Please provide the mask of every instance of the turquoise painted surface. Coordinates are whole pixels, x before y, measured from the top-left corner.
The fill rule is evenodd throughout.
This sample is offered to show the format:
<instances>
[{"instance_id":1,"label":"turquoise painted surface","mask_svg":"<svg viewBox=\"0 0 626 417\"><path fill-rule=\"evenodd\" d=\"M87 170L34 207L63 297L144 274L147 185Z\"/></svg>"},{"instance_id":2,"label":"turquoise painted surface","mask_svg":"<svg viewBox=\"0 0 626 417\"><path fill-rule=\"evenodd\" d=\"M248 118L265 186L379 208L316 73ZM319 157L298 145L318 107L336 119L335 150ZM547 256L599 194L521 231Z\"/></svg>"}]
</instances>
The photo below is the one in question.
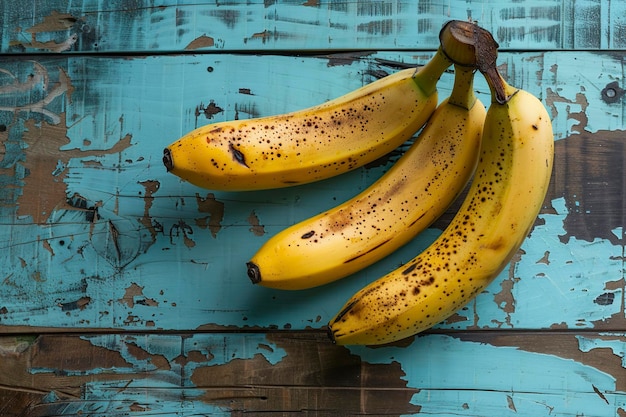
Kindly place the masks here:
<instances>
[{"instance_id":1,"label":"turquoise painted surface","mask_svg":"<svg viewBox=\"0 0 626 417\"><path fill-rule=\"evenodd\" d=\"M299 306L303 316L290 325L299 329L319 320L310 294L286 295L251 287L242 264L262 238L252 233L249 216L258 217L266 237L289 222L320 210L320 202L327 206L352 194L355 182L363 187L375 178L363 170L335 181L292 190L267 193L219 194L191 187L166 173L160 161L162 148L186 131L213 120L232 118L243 109L267 108L265 114L277 113L321 101L362 84L372 61L356 62L357 68L328 66L328 59L233 57L225 62L223 57L158 58L116 61L115 65L96 59L71 60L66 63L68 76L76 86L86 85L94 91L74 89L70 104L57 98L58 112L66 111L68 143L61 146L60 158L65 151L81 154L62 163L63 187L59 202L70 196L75 206L44 213L30 210L30 217L18 215L20 195L7 189L4 220L14 224L1 232L13 252L5 285L16 297L15 305L4 305L3 324L117 327L195 328L206 323L271 326L281 322L286 307ZM226 111L209 120L195 116L195 108L213 100ZM301 74L322 74L324 89L314 90ZM120 153L98 154L128 137L132 137L130 145ZM29 148L19 139L13 160L28 159ZM131 304L123 296L134 283L144 290ZM104 73L127 80L124 84L98 85ZM223 204L223 216L204 211L200 207L206 199L218 208ZM253 82L259 72L268 74L274 70L273 83ZM218 223L214 230L197 225L205 217ZM7 123L9 133L23 129L23 123ZM148 205L146 183L155 182ZM298 64L297 71L281 74L281 69ZM47 180L55 180L57 165L55 161ZM277 305L276 310L263 311L263 304ZM25 118L43 119L40 114L23 114ZM71 304L86 297L91 301L83 305ZM240 88L250 88L251 94L236 94ZM26 61L21 64L29 71L33 64ZM46 218L42 225L33 217ZM233 80L250 80L242 85ZM89 263L88 270L78 259ZM248 68L255 68L254 78ZM228 294L239 294L236 300Z\"/></svg>"},{"instance_id":2,"label":"turquoise painted surface","mask_svg":"<svg viewBox=\"0 0 626 417\"><path fill-rule=\"evenodd\" d=\"M392 160L323 182L276 191L241 193L218 193L193 187L166 173L160 161L162 148L192 128L215 121L280 113L322 102L373 80L375 71L395 71L385 62L392 61L406 65L426 62L430 55L389 52L336 57L312 57L215 55L146 57L140 59L58 58L43 60L4 60L0 64L5 89L25 91L4 97L0 117L6 128L6 152L2 161L4 187L0 193L3 249L9 252L0 286L6 296L0 302L0 324L7 325L186 330L208 325L298 329L322 327L353 291L412 257L440 233L433 228L400 251L356 276L326 287L295 293L253 287L246 278L244 263L264 240L288 225L337 204L372 182L391 165ZM592 328L599 321L624 314L619 305L624 296L621 242L621 228L614 227L609 235L589 241L572 236L563 241L571 196L560 195L555 185L540 222L526 242L521 257L480 296L442 328ZM557 141L572 141L579 133L624 129L620 105L604 103L598 90L619 76L613 70L621 65L621 56L578 52L570 54L539 53L501 54L502 65L512 82L540 97L552 113ZM447 73L440 82L442 99L450 90L452 75ZM480 99L488 103L484 81L477 77ZM599 305L597 299L611 293L613 302ZM29 73L41 73L40 81L27 83ZM220 109L207 117L203 109L211 104ZM42 178L29 176L36 167Z\"/></svg>"},{"instance_id":3,"label":"turquoise painted surface","mask_svg":"<svg viewBox=\"0 0 626 417\"><path fill-rule=\"evenodd\" d=\"M463 0L377 1L320 0L316 1L287 0L283 1L242 0L223 2L190 1L181 4L170 0L153 1L143 4L127 0L67 2L66 1L4 2L0 4L0 51L13 53L32 52L41 53L75 51L87 52L134 51L166 52L186 50L325 50L358 49L362 50L431 49L438 47L437 31L449 19L474 19L494 34L502 48L529 50L582 49L625 49L624 24L626 10L621 2L606 0L579 0L575 2L556 0L526 0L513 3Z\"/></svg>"},{"instance_id":4,"label":"turquoise painted surface","mask_svg":"<svg viewBox=\"0 0 626 417\"><path fill-rule=\"evenodd\" d=\"M0 279L0 333L38 331L41 326L79 333L85 328L112 334L83 334L80 339L116 365L79 366L70 360L27 369L34 381L56 375L80 385L80 398L68 398L63 391L51 391L43 400L60 415L230 415L246 405L207 400L211 387L197 375L209 369L221 377L234 366L259 372L235 389L259 392L266 380L304 391L285 396L304 403L316 385L299 387L296 382L319 368L293 366L295 359L321 360L321 355L306 356L289 344L301 334L321 334L327 321L354 291L415 255L440 233L435 227L381 263L341 282L309 291L286 293L252 286L245 275L244 261L270 236L290 224L332 206L362 190L391 166L398 152L377 165L316 184L269 192L225 193L195 188L166 173L160 161L162 147L195 127L216 121L273 114L305 107L341 95L401 66L424 63L437 45L437 29L446 19L472 17L494 32L503 49L498 61L512 83L540 97L550 112L555 130L558 168L545 207L517 259L474 301L433 331L403 345L373 349L325 346L320 340L307 341L336 360L321 364L337 374L352 373L365 382L369 366L382 365L385 373L399 372L411 403L396 405L408 414L486 416L625 416L624 380L626 334L623 214L623 89L625 4L607 0L552 1L528 0L507 5L484 1L320 1L306 7L303 1L232 1L227 4L152 2L146 8L129 1L0 2L0 51L15 54L0 57L0 237L3 258ZM442 99L450 90L453 76L446 74L440 83ZM486 84L478 77L479 98L488 103ZM363 402L378 388L362 384ZM4 364L16 357L0 349ZM104 56L104 52L127 52L128 56Z\"/></svg>"},{"instance_id":5,"label":"turquoise painted surface","mask_svg":"<svg viewBox=\"0 0 626 417\"><path fill-rule=\"evenodd\" d=\"M375 349L356 347L349 349L369 363L389 363L397 361L403 364L408 384L421 390L412 398L412 403L422 405L420 413L429 414L480 416L569 416L573 415L596 416L618 415L618 411L626 408L626 393L615 391L615 378L588 366L556 356L525 352L515 347L495 347L480 343L472 343L444 335L430 335L418 339L410 349L394 348ZM448 390L455 390L455 398L449 395ZM457 387L472 387L458 392Z\"/></svg>"}]
</instances>

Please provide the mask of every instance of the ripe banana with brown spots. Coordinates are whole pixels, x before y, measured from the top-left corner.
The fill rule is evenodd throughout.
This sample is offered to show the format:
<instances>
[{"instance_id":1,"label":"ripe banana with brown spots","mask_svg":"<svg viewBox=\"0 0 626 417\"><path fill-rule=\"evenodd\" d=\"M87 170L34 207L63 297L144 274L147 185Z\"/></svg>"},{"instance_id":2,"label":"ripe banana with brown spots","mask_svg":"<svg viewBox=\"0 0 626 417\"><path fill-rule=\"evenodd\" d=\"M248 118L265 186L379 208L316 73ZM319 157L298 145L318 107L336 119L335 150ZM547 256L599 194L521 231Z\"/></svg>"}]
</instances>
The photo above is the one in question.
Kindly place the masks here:
<instances>
[{"instance_id":1,"label":"ripe banana with brown spots","mask_svg":"<svg viewBox=\"0 0 626 417\"><path fill-rule=\"evenodd\" d=\"M164 149L163 163L169 172L195 185L212 190L241 191L279 188L326 179L362 166L390 152L412 137L426 122L436 108L438 101L436 85L441 75L452 64L440 49L427 64L419 69L406 69L382 78L345 95L313 107L281 115L215 123L195 129Z\"/></svg>"},{"instance_id":2,"label":"ripe banana with brown spots","mask_svg":"<svg viewBox=\"0 0 626 417\"><path fill-rule=\"evenodd\" d=\"M443 214L467 184L477 164L481 137L486 111L484 105L476 98L473 87L474 68L455 66L455 82L450 97L440 104L413 144L383 176L358 195L338 206L287 228L271 238L260 248L247 264L248 274L253 283L272 288L295 290L319 286L355 273L388 255L408 242Z\"/></svg>"},{"instance_id":3,"label":"ripe banana with brown spots","mask_svg":"<svg viewBox=\"0 0 626 417\"><path fill-rule=\"evenodd\" d=\"M502 271L519 248L529 232L544 201L552 170L554 140L550 118L541 102L528 92L511 87L498 74L494 67L481 68L487 79L493 98L486 117L479 162L466 198L456 215L441 235L423 252L406 264L368 285L354 295L329 323L329 335L336 344L362 344L371 345L388 343L414 335L444 320L482 291Z\"/></svg>"}]
</instances>

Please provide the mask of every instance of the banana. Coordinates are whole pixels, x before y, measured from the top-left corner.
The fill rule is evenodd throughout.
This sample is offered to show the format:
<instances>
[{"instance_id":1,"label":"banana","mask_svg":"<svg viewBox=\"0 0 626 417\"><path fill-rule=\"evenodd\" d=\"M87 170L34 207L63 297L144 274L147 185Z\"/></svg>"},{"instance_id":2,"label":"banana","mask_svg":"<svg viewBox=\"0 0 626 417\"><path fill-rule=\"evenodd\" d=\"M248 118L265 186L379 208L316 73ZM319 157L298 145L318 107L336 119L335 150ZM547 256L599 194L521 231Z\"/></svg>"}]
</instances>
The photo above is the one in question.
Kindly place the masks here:
<instances>
[{"instance_id":1,"label":"banana","mask_svg":"<svg viewBox=\"0 0 626 417\"><path fill-rule=\"evenodd\" d=\"M253 282L266 287L294 290L319 286L352 274L381 259L405 244L441 216L467 184L477 164L483 125L486 111L484 105L476 98L473 88L474 68L455 66L455 82L450 97L440 104L419 135L416 141L384 175L358 195L338 206L292 226L269 239L247 263L248 275Z\"/></svg>"},{"instance_id":2,"label":"banana","mask_svg":"<svg viewBox=\"0 0 626 417\"><path fill-rule=\"evenodd\" d=\"M452 61L439 49L431 60L420 69L405 69L371 83L340 97L310 108L281 115L215 123L193 130L164 149L163 162L169 172L195 185L212 190L239 191L278 188L322 180L360 167L392 151L414 135L425 123L435 110L438 102L436 83Z\"/></svg>"},{"instance_id":3,"label":"banana","mask_svg":"<svg viewBox=\"0 0 626 417\"><path fill-rule=\"evenodd\" d=\"M384 344L414 335L447 318L485 288L504 268L519 248L529 232L544 201L551 174L554 148L552 128L550 118L541 102L528 92L508 85L499 74L494 64L488 68L479 66L489 84L493 99L486 116L479 161L466 198L453 219L440 236L425 250L408 263L366 286L355 294L329 323L329 336L336 344Z\"/></svg>"}]
</instances>

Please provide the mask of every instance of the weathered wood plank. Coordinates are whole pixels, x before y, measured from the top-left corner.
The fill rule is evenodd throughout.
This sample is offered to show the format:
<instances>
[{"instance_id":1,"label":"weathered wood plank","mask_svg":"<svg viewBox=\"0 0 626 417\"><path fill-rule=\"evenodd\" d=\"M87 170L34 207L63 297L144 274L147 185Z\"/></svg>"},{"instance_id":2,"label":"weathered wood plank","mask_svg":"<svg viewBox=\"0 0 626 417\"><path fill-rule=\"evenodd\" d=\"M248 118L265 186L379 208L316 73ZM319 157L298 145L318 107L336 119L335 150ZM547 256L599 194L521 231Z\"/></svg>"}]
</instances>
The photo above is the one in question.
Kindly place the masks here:
<instances>
[{"instance_id":1,"label":"weathered wood plank","mask_svg":"<svg viewBox=\"0 0 626 417\"><path fill-rule=\"evenodd\" d=\"M245 275L244 263L265 239L290 224L334 205L371 183L397 158L397 153L371 166L328 181L276 191L241 193L219 193L193 187L166 173L160 161L162 148L191 128L214 121L279 113L315 104L347 92L401 66L424 63L431 54L378 53L315 56L187 55L137 58L57 57L0 60L0 140L4 148L0 168L0 216L3 251L0 306L0 331L12 331L16 326L111 329L212 329L225 327L291 329L321 328L356 289L409 259L436 236L446 219L393 255L353 277L325 287L294 293L253 287ZM625 330L623 257L624 183L622 134L625 124L620 80L624 54L546 52L501 54L502 69L514 84L531 91L543 100L553 116L557 153L554 178L540 220L509 268L477 299L440 327L448 329L502 328L525 329L570 328ZM441 79L441 98L450 91L452 73ZM480 98L488 103L484 81L476 78Z\"/></svg>"},{"instance_id":2,"label":"weathered wood plank","mask_svg":"<svg viewBox=\"0 0 626 417\"><path fill-rule=\"evenodd\" d=\"M312 415L626 416L626 279L624 275L624 77L626 4L609 0L485 2L457 0L365 0L184 2L128 0L69 2L65 1L0 2L0 54L0 87L0 343L0 416ZM501 67L512 83L540 97L549 109L555 130L556 152L555 170L545 206L530 236L507 270L476 300L428 333L382 348L332 346L324 332L326 322L355 290L405 261L435 238L454 211L454 207L434 227L387 259L344 281L309 291L289 293L253 287L245 275L244 262L265 239L290 224L340 202L367 186L389 168L402 149L368 167L324 182L279 191L227 194L193 187L166 173L160 161L162 147L195 127L215 121L281 113L328 100L404 66L423 64L437 47L437 29L447 20L472 18L494 33L502 48ZM451 90L452 73L441 80L441 99ZM486 84L478 77L479 98L488 103Z\"/></svg>"},{"instance_id":3,"label":"weathered wood plank","mask_svg":"<svg viewBox=\"0 0 626 417\"><path fill-rule=\"evenodd\" d=\"M501 2L454 0L358 0L277 1L247 0L181 3L165 0L146 3L126 0L66 2L59 0L25 2L0 2L0 53L87 52L165 52L189 50L223 51L244 50L254 51L289 50L295 51L356 49L367 50L412 49L435 49L438 44L437 33L444 22L451 19L474 19L493 33L503 49L545 50L568 49L622 49L626 48L625 26L626 8L622 2L606 0L580 0L575 2L556 0L519 0L515 2Z\"/></svg>"},{"instance_id":4,"label":"weathered wood plank","mask_svg":"<svg viewBox=\"0 0 626 417\"><path fill-rule=\"evenodd\" d=\"M247 413L269 415L386 415L549 416L626 416L626 384L624 354L626 334L589 332L531 333L489 331L480 333L427 334L402 347L348 348L331 345L320 332L249 334L138 334L46 335L20 340L8 336L1 338L0 395L7 400L0 403L0 411L6 416L92 415L109 417L127 415L239 415Z\"/></svg>"}]
</instances>

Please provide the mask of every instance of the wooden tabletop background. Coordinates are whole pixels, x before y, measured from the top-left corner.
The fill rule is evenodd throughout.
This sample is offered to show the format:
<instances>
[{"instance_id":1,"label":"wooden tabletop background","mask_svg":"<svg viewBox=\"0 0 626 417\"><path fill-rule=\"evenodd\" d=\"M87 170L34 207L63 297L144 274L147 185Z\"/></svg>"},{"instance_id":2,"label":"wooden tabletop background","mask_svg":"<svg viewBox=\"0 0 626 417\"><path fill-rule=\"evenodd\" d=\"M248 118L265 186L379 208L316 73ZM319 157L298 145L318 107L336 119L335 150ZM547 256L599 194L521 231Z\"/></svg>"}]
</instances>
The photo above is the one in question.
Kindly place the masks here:
<instances>
[{"instance_id":1,"label":"wooden tabletop background","mask_svg":"<svg viewBox=\"0 0 626 417\"><path fill-rule=\"evenodd\" d=\"M274 416L425 415L448 416L626 416L625 141L624 73L626 42L626 3L608 0L519 0L505 3L485 0L235 0L225 1L0 1L0 350L0 416ZM556 150L554 174L543 209L530 235L507 269L481 295L449 319L417 337L383 347L344 347L332 345L324 333L327 322L353 292L414 256L439 234L453 211L401 250L362 272L333 284L296 293L253 287L246 275L245 262L266 239L291 224L340 203L371 183L390 167L402 149L365 168L322 182L274 191L235 193L200 189L167 173L161 162L162 148L194 128L217 121L276 114L320 103L405 67L423 65L436 51L440 26L450 19L472 19L493 33L500 45L499 65L509 82L540 97L552 117ZM448 96L453 74L446 73L439 82L440 98ZM486 83L477 76L476 88L483 103L490 103Z\"/></svg>"}]
</instances>

